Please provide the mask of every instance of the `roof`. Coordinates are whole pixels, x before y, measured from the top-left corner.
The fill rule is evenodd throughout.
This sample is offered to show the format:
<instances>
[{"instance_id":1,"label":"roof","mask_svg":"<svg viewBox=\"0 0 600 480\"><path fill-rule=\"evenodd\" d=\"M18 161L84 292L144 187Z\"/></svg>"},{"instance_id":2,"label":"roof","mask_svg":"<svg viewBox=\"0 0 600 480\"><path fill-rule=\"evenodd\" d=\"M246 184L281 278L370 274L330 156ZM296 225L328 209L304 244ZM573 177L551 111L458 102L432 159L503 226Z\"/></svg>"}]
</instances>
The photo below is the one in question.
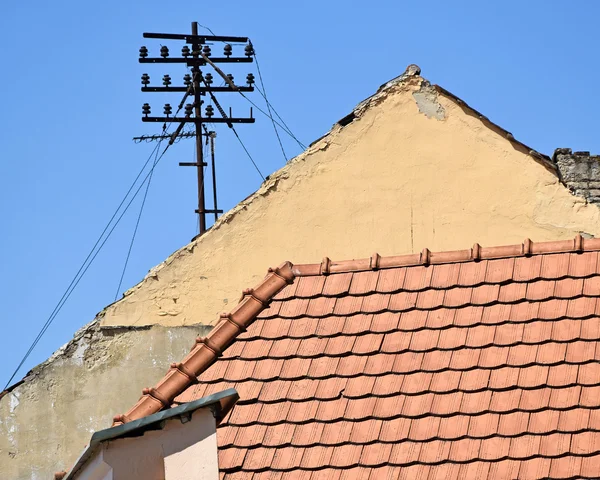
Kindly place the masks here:
<instances>
[{"instance_id":1,"label":"roof","mask_svg":"<svg viewBox=\"0 0 600 480\"><path fill-rule=\"evenodd\" d=\"M89 444L65 478L60 471L57 476L66 480L74 479L77 473L92 456L102 442L123 438L140 436L149 430L163 429L166 420L184 416L191 416L193 412L201 408L212 408L218 424L226 416L239 398L238 392L231 388L195 400L142 418L131 422L96 432L92 436Z\"/></svg>"},{"instance_id":2,"label":"roof","mask_svg":"<svg viewBox=\"0 0 600 480\"><path fill-rule=\"evenodd\" d=\"M186 402L234 385L241 399L218 429L219 461L222 479L304 478L308 479L451 478L573 478L597 476L600 464L600 351L596 351L600 332L600 239L585 239L578 235L574 240L485 248L478 245L463 251L435 253L426 249L419 254L337 262L325 258L321 264L292 266L289 262L271 271L257 288L245 291L238 308L224 316L206 339L200 339L186 358L178 364L125 415L116 419L124 422L149 410ZM183 386L181 372L187 372L195 377Z\"/></svg>"}]
</instances>

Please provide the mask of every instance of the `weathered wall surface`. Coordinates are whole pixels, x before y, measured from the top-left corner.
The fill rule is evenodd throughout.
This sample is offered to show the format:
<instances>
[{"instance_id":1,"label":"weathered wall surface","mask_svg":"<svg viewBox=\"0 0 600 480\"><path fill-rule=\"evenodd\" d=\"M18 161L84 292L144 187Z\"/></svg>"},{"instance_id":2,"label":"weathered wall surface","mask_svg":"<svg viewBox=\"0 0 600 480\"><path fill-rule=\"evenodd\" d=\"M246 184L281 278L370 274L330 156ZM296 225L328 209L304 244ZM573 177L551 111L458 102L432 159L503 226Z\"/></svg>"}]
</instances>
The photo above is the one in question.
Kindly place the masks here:
<instances>
[{"instance_id":1,"label":"weathered wall surface","mask_svg":"<svg viewBox=\"0 0 600 480\"><path fill-rule=\"evenodd\" d=\"M92 342L80 338L49 363L38 368L33 376L0 400L0 478L48 478L48 473L72 464L94 430L106 428L115 413L126 411L139 397L142 387L152 385L163 375L171 361L180 359L188 351L199 329L193 325L213 323L220 311L232 309L244 288L257 284L268 268L287 260L297 263L320 261L325 255L335 260L366 257L373 253L395 255L428 249L435 251L467 248L476 242L486 246L521 242L526 237L539 241L571 238L581 232L598 237L600 233L599 208L572 194L561 184L551 166L547 165L455 99L428 86L420 76L410 76L387 84L305 152L269 178L257 192L224 216L209 232L179 251L149 273L141 283L127 292L123 299L107 308L92 327L99 340ZM128 326L135 329L107 337L101 328ZM144 325L159 326L141 330Z\"/></svg>"},{"instance_id":2,"label":"weathered wall surface","mask_svg":"<svg viewBox=\"0 0 600 480\"><path fill-rule=\"evenodd\" d=\"M598 208L571 194L559 181L555 174L505 137L492 130L475 115L469 114L452 100L422 86L422 77L410 77L408 81L392 84L355 111L356 118L344 127L336 125L329 134L268 179L258 192L227 214L207 233L157 267L121 300L108 308L102 321L104 325L139 325L143 324L184 325L197 322L212 323L239 298L241 290L258 282L267 268L288 260L298 263L319 261L324 255L334 259L365 257L376 251L383 255L404 254L427 247L431 250L462 249L476 242L486 246L521 242L526 237L539 241L571 238L581 231L596 236L600 231Z\"/></svg>"},{"instance_id":3,"label":"weathered wall surface","mask_svg":"<svg viewBox=\"0 0 600 480\"><path fill-rule=\"evenodd\" d=\"M575 152L573 153L571 149L561 148L556 150L553 156L553 160L556 164L560 173L561 179L564 183L574 194L584 198L591 203L600 204L600 155L590 155L590 152Z\"/></svg>"},{"instance_id":4,"label":"weathered wall surface","mask_svg":"<svg viewBox=\"0 0 600 480\"><path fill-rule=\"evenodd\" d=\"M116 411L126 410L140 396L142 387L152 385L165 373L171 361L178 361L188 352L196 337L207 333L211 327L195 326L174 329L158 326L130 329L103 328L98 319L78 332L73 341L31 372L25 382L8 393L0 401L0 479L50 479L53 472L72 466L94 431L109 427Z\"/></svg>"}]
</instances>

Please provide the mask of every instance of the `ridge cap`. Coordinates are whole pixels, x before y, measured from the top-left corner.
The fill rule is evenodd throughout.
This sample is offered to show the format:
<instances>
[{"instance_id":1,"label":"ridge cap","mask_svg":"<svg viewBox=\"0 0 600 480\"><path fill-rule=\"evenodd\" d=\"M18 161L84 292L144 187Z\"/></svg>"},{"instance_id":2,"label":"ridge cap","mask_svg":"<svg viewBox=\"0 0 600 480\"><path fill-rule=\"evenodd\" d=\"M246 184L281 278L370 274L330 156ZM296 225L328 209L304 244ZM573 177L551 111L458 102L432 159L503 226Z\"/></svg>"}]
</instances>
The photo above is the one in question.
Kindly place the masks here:
<instances>
[{"instance_id":1,"label":"ridge cap","mask_svg":"<svg viewBox=\"0 0 600 480\"><path fill-rule=\"evenodd\" d=\"M126 414L115 415L113 419L113 426L124 424L147 416L169 407L175 397L197 381L197 377L213 364L226 348L232 344L239 334L245 331L247 327L253 323L259 313L267 307L274 296L278 293L287 285L293 283L295 277L292 263L287 261L275 268L269 268L266 276L255 288L245 289L239 302L230 312L221 314L218 322L206 337L198 337L190 352L182 361L173 363L167 372L154 387L142 389L142 396L135 405L128 410Z\"/></svg>"},{"instance_id":2,"label":"ridge cap","mask_svg":"<svg viewBox=\"0 0 600 480\"><path fill-rule=\"evenodd\" d=\"M464 250L433 252L426 248L418 253L408 254L397 256L382 256L376 253L369 257L361 259L334 261L325 256L324 262L311 264L295 264L292 269L295 277L326 275L373 270L375 258L377 269L384 269L457 263L505 258L526 257L538 255L566 253L580 253L588 251L600 251L600 238L584 238L580 233L572 239L555 241L534 242L527 238L520 244L486 247L482 247L476 242L472 248ZM326 262L327 268L322 268Z\"/></svg>"}]
</instances>

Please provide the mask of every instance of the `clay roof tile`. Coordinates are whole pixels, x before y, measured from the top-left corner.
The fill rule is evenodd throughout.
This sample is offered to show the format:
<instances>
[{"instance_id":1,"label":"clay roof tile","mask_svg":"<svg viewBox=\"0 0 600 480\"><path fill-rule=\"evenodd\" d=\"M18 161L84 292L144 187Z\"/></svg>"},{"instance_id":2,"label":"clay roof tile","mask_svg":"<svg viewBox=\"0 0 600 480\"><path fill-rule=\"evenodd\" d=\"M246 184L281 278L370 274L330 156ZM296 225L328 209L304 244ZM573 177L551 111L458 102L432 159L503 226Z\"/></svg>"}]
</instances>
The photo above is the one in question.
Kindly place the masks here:
<instances>
[{"instance_id":1,"label":"clay roof tile","mask_svg":"<svg viewBox=\"0 0 600 480\"><path fill-rule=\"evenodd\" d=\"M360 260L323 262L311 265L283 264L253 290L246 290L239 306L224 316L206 339L200 339L180 367L175 366L155 388L148 391L124 419L134 419L160 408L177 396L177 402L190 401L234 384L241 400L218 431L220 468L224 478L304 478L308 479L403 478L526 478L595 476L600 464L600 372L597 342L600 337L600 242L578 238L574 240L493 247L476 247L454 252L428 252L395 257L374 256Z\"/></svg>"}]
</instances>

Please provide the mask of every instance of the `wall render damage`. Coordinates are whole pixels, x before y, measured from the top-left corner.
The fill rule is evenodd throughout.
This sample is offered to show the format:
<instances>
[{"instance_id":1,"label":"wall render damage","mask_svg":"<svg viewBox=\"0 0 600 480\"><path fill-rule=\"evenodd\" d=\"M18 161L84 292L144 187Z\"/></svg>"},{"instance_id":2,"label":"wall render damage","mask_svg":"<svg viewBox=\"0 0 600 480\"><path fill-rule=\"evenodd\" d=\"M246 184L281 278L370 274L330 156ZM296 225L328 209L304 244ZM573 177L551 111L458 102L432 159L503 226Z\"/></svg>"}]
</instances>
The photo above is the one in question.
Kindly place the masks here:
<instances>
[{"instance_id":1,"label":"wall render damage","mask_svg":"<svg viewBox=\"0 0 600 480\"><path fill-rule=\"evenodd\" d=\"M131 403L131 399L139 396L144 385L150 385L168 369L170 363L177 360L186 353L196 337L207 334L211 326L197 325L174 329L158 326L105 327L101 325L101 316L78 331L72 340L56 352L45 362L32 369L23 380L6 391L0 401L0 477L19 479L48 479L51 472L66 468L82 450L93 432L110 424L117 404L125 408Z\"/></svg>"}]
</instances>

